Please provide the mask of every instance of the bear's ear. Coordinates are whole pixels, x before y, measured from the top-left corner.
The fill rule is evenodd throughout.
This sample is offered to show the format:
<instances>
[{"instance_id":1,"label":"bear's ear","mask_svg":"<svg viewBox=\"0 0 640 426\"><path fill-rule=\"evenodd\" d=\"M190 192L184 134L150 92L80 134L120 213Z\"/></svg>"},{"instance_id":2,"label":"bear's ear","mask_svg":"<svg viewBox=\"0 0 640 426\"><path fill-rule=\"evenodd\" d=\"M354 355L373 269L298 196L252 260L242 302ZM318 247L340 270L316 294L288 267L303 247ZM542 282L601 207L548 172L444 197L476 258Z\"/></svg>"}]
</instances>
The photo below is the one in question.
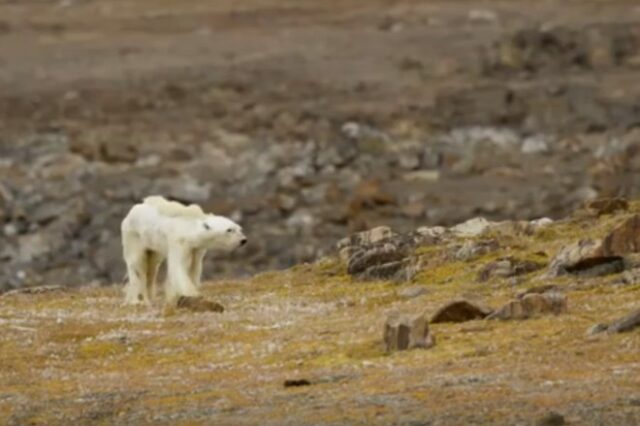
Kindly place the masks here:
<instances>
[{"instance_id":1,"label":"bear's ear","mask_svg":"<svg viewBox=\"0 0 640 426\"><path fill-rule=\"evenodd\" d=\"M211 229L209 225L205 222L203 222L203 228L204 226L205 230L209 230Z\"/></svg>"}]
</instances>

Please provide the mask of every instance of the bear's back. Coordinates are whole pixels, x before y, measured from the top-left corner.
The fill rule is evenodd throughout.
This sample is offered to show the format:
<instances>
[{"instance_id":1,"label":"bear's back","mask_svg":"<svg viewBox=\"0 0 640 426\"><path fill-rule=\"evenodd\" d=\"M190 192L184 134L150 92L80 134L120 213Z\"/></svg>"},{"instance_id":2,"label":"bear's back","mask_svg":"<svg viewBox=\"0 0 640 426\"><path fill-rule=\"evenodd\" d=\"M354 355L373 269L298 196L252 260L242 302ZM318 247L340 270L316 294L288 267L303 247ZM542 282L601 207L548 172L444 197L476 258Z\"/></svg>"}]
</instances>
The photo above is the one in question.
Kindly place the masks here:
<instances>
[{"instance_id":1,"label":"bear's back","mask_svg":"<svg viewBox=\"0 0 640 426\"><path fill-rule=\"evenodd\" d=\"M191 218L195 219L200 218L205 218L206 215L199 205L193 204L187 206L175 201L168 200L161 196L149 196L144 199L144 204L154 207L161 215L169 217L187 218Z\"/></svg>"}]
</instances>

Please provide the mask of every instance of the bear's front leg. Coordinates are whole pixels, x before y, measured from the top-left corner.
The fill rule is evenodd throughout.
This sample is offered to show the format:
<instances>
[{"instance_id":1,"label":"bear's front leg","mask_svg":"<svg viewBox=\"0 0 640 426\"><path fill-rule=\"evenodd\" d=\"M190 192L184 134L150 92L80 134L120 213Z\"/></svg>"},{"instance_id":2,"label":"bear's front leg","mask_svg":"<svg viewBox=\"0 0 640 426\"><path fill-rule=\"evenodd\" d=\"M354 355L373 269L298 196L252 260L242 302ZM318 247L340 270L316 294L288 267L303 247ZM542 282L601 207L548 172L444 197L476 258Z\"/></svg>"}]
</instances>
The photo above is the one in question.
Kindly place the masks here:
<instances>
[{"instance_id":1,"label":"bear's front leg","mask_svg":"<svg viewBox=\"0 0 640 426\"><path fill-rule=\"evenodd\" d=\"M205 249L193 249L191 259L190 272L191 280L198 289L201 287L201 279L202 273L203 261L206 251Z\"/></svg>"},{"instance_id":2,"label":"bear's front leg","mask_svg":"<svg viewBox=\"0 0 640 426\"><path fill-rule=\"evenodd\" d=\"M175 301L182 296L186 296L193 297L198 296L199 292L195 285L192 281L189 272L192 263L192 250L183 244L175 243L170 245L168 256L168 270L167 289L166 293L168 301Z\"/></svg>"}]
</instances>

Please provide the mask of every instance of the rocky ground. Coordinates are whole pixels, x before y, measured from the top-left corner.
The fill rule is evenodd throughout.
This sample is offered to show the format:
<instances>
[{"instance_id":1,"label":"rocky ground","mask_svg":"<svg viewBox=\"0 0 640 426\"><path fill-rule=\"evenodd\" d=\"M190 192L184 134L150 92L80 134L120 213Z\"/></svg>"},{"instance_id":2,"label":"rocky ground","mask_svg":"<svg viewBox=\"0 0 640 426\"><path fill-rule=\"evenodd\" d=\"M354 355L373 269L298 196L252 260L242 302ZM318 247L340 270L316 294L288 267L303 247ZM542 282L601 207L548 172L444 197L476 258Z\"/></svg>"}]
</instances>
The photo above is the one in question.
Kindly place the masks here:
<instances>
[{"instance_id":1,"label":"rocky ground","mask_svg":"<svg viewBox=\"0 0 640 426\"><path fill-rule=\"evenodd\" d=\"M146 194L158 193L201 205L242 222L252 242L235 258L208 262L207 276L241 276L316 259L346 234L384 224L404 232L425 225L451 225L479 214L489 219L561 217L585 201L602 196L637 196L639 124L640 8L630 1L382 1L251 0L242 2L181 2L60 0L3 2L0 9L0 290L44 284L74 285L119 282L123 274L118 235L119 222L130 206Z\"/></svg>"},{"instance_id":2,"label":"rocky ground","mask_svg":"<svg viewBox=\"0 0 640 426\"><path fill-rule=\"evenodd\" d=\"M330 425L637 425L640 421L640 237L640 204L618 199L593 203L561 221L495 222L475 219L450 228L426 227L400 234L388 228L376 228L341 241L333 255L280 272L266 272L244 280L220 280L205 284L205 297L224 306L224 313L194 311L164 306L158 297L150 308L123 307L121 289L112 286L74 289L53 286L10 291L0 297L0 420L7 425L105 424Z\"/></svg>"},{"instance_id":3,"label":"rocky ground","mask_svg":"<svg viewBox=\"0 0 640 426\"><path fill-rule=\"evenodd\" d=\"M640 205L625 200L638 198L640 131L640 7L632 1L419 0L248 0L242 1L42 0L0 3L0 424L346 424L449 425L453 424L630 425L640 424L639 357ZM243 223L251 243L231 257L207 260L205 300L192 299L167 308L158 297L151 308L123 308L118 283L123 275L118 225L131 205L152 192L199 205Z\"/></svg>"}]
</instances>

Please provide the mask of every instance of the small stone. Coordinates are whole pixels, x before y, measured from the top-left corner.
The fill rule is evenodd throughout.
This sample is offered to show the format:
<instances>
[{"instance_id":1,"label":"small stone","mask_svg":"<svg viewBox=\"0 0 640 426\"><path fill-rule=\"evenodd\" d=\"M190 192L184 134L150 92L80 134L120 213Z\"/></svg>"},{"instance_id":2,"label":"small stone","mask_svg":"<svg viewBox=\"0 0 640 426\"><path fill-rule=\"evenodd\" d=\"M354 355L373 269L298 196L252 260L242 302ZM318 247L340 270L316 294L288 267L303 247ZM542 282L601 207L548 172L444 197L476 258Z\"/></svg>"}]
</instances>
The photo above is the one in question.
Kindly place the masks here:
<instances>
[{"instance_id":1,"label":"small stone","mask_svg":"<svg viewBox=\"0 0 640 426\"><path fill-rule=\"evenodd\" d=\"M499 309L490 314L486 319L517 320L527 319L538 315L547 314L553 314L557 315L567 311L567 300L566 296L558 293L547 293L543 294L529 294L520 299L516 299L512 300Z\"/></svg>"},{"instance_id":2,"label":"small stone","mask_svg":"<svg viewBox=\"0 0 640 426\"><path fill-rule=\"evenodd\" d=\"M417 316L403 315L397 313L393 313L388 316L384 328L383 338L387 352L406 350L416 348L431 348L435 343L434 339L430 332L427 319L425 313Z\"/></svg>"},{"instance_id":3,"label":"small stone","mask_svg":"<svg viewBox=\"0 0 640 426\"><path fill-rule=\"evenodd\" d=\"M181 296L177 302L177 307L181 309L186 309L195 312L219 312L219 313L224 311L224 307L216 302L210 301L200 296Z\"/></svg>"},{"instance_id":4,"label":"small stone","mask_svg":"<svg viewBox=\"0 0 640 426\"><path fill-rule=\"evenodd\" d=\"M408 181L431 182L437 182L440 178L440 172L437 170L419 170L406 173L402 176L403 179Z\"/></svg>"},{"instance_id":5,"label":"small stone","mask_svg":"<svg viewBox=\"0 0 640 426\"><path fill-rule=\"evenodd\" d=\"M4 297L16 294L28 294L32 295L35 294L41 294L45 293L54 292L65 291L64 287L57 285L39 285L41 286L27 287L19 288L8 291L0 296ZM26 274L22 271L19 271L18 274L23 273L24 275L21 279L26 278Z\"/></svg>"},{"instance_id":6,"label":"small stone","mask_svg":"<svg viewBox=\"0 0 640 426\"><path fill-rule=\"evenodd\" d=\"M484 22L491 23L496 22L498 18L497 13L493 11L488 9L473 9L468 12L468 17L469 21L474 22Z\"/></svg>"},{"instance_id":7,"label":"small stone","mask_svg":"<svg viewBox=\"0 0 640 426\"><path fill-rule=\"evenodd\" d=\"M624 267L624 263L620 257L602 256L602 240L584 239L563 248L551 261L547 275L551 277L556 277L561 275L572 274L587 276L598 276L613 272L620 272ZM606 264L616 263L619 266L610 268Z\"/></svg>"},{"instance_id":8,"label":"small stone","mask_svg":"<svg viewBox=\"0 0 640 426\"><path fill-rule=\"evenodd\" d=\"M521 291L516 294L516 298L521 299L529 294L542 294L552 292L556 292L559 290L558 286L551 284L542 285L529 288Z\"/></svg>"},{"instance_id":9,"label":"small stone","mask_svg":"<svg viewBox=\"0 0 640 426\"><path fill-rule=\"evenodd\" d=\"M284 386L285 388L290 387L299 387L312 385L310 381L306 379L288 379L284 381Z\"/></svg>"},{"instance_id":10,"label":"small stone","mask_svg":"<svg viewBox=\"0 0 640 426\"><path fill-rule=\"evenodd\" d=\"M11 223L6 223L3 228L3 232L6 237L12 237L18 234L18 228L15 224Z\"/></svg>"},{"instance_id":11,"label":"small stone","mask_svg":"<svg viewBox=\"0 0 640 426\"><path fill-rule=\"evenodd\" d=\"M454 257L457 260L463 261L467 261L476 257L481 256L496 250L499 248L499 242L493 239L491 240L487 240L479 241L471 240L465 241L465 243L455 252Z\"/></svg>"},{"instance_id":12,"label":"small stone","mask_svg":"<svg viewBox=\"0 0 640 426\"><path fill-rule=\"evenodd\" d=\"M448 303L439 309L433 316L430 323L457 322L462 322L486 318L492 311L492 310L474 303L467 300L457 300Z\"/></svg>"},{"instance_id":13,"label":"small stone","mask_svg":"<svg viewBox=\"0 0 640 426\"><path fill-rule=\"evenodd\" d=\"M427 239L432 239L436 240L441 238L447 233L447 229L441 226L429 227L424 226L417 229L416 233L423 237Z\"/></svg>"},{"instance_id":14,"label":"small stone","mask_svg":"<svg viewBox=\"0 0 640 426\"><path fill-rule=\"evenodd\" d=\"M545 153L549 151L549 145L547 139L544 135L536 135L525 138L522 144L521 151L524 154L534 154Z\"/></svg>"},{"instance_id":15,"label":"small stone","mask_svg":"<svg viewBox=\"0 0 640 426\"><path fill-rule=\"evenodd\" d=\"M484 266L478 275L477 280L480 282L484 282L494 277L505 278L514 277L536 271L544 267L544 265L540 263L526 260L521 260L510 257L491 262Z\"/></svg>"},{"instance_id":16,"label":"small stone","mask_svg":"<svg viewBox=\"0 0 640 426\"><path fill-rule=\"evenodd\" d=\"M591 211L598 216L606 214L610 214L619 211L625 211L629 209L629 203L626 199L622 198L601 198L587 202L585 206L587 210Z\"/></svg>"},{"instance_id":17,"label":"small stone","mask_svg":"<svg viewBox=\"0 0 640 426\"><path fill-rule=\"evenodd\" d=\"M100 144L99 149L101 159L108 163L119 162L132 163L136 161L138 154L137 148L133 143L127 142L111 142Z\"/></svg>"},{"instance_id":18,"label":"small stone","mask_svg":"<svg viewBox=\"0 0 640 426\"><path fill-rule=\"evenodd\" d=\"M632 285L640 282L640 268L636 267L635 268L625 271L622 275L620 279L615 282L617 284L628 285Z\"/></svg>"},{"instance_id":19,"label":"small stone","mask_svg":"<svg viewBox=\"0 0 640 426\"><path fill-rule=\"evenodd\" d=\"M626 316L614 322L608 326L607 331L610 333L618 333L631 331L639 327L640 327L640 309L632 312Z\"/></svg>"},{"instance_id":20,"label":"small stone","mask_svg":"<svg viewBox=\"0 0 640 426\"><path fill-rule=\"evenodd\" d=\"M389 227L385 226L380 226L375 228L355 234L350 237L350 245L369 245L374 244L397 235Z\"/></svg>"},{"instance_id":21,"label":"small stone","mask_svg":"<svg viewBox=\"0 0 640 426\"><path fill-rule=\"evenodd\" d=\"M529 222L529 223L531 227L534 232L542 228L546 227L554 222L552 219L545 217L537 219L536 219Z\"/></svg>"},{"instance_id":22,"label":"small stone","mask_svg":"<svg viewBox=\"0 0 640 426\"><path fill-rule=\"evenodd\" d=\"M412 286L410 287L404 288L398 291L398 295L402 297L409 298L413 298L418 297L427 293L428 293L428 291L426 287L422 286Z\"/></svg>"},{"instance_id":23,"label":"small stone","mask_svg":"<svg viewBox=\"0 0 640 426\"><path fill-rule=\"evenodd\" d=\"M603 323L599 323L592 326L588 329L586 335L591 336L607 331L608 327L608 325Z\"/></svg>"},{"instance_id":24,"label":"small stone","mask_svg":"<svg viewBox=\"0 0 640 426\"><path fill-rule=\"evenodd\" d=\"M453 234L459 237L466 237L466 238L479 236L488 230L491 226L491 222L482 217L476 217L460 224L454 226L450 229Z\"/></svg>"},{"instance_id":25,"label":"small stone","mask_svg":"<svg viewBox=\"0 0 640 426\"><path fill-rule=\"evenodd\" d=\"M550 411L550 412L546 414L536 421L536 426L561 426L565 424L565 420L562 415L554 411Z\"/></svg>"},{"instance_id":26,"label":"small stone","mask_svg":"<svg viewBox=\"0 0 640 426\"><path fill-rule=\"evenodd\" d=\"M602 242L602 246L599 254L606 257L621 256L631 253L636 253L640 252L640 215L635 214L618 226L606 236Z\"/></svg>"},{"instance_id":27,"label":"small stone","mask_svg":"<svg viewBox=\"0 0 640 426\"><path fill-rule=\"evenodd\" d=\"M399 247L392 243L387 243L365 250L356 251L349 260L347 270L349 274L354 275L361 273L373 266L386 264L399 261L403 259L406 253Z\"/></svg>"}]
</instances>

